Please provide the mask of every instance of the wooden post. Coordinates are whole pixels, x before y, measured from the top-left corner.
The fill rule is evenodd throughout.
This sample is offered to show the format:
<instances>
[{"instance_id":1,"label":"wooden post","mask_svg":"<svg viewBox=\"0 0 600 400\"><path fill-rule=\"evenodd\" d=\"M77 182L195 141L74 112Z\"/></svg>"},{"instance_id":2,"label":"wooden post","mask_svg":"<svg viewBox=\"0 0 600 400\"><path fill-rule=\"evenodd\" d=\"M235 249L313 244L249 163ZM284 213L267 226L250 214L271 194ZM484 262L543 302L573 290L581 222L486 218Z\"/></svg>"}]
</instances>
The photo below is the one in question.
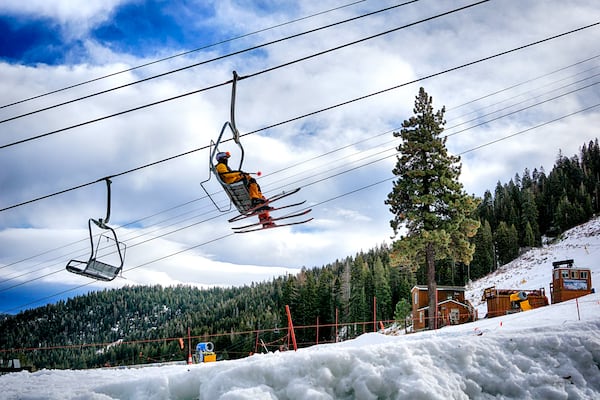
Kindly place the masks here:
<instances>
[{"instance_id":1,"label":"wooden post","mask_svg":"<svg viewBox=\"0 0 600 400\"><path fill-rule=\"evenodd\" d=\"M318 346L319 342L319 316L317 316L316 321L316 343Z\"/></svg>"},{"instance_id":2,"label":"wooden post","mask_svg":"<svg viewBox=\"0 0 600 400\"><path fill-rule=\"evenodd\" d=\"M291 315L291 313L288 305L286 305L286 311L288 318L288 334L291 335L292 341L293 346L295 351L297 351L297 346L293 325Z\"/></svg>"},{"instance_id":3,"label":"wooden post","mask_svg":"<svg viewBox=\"0 0 600 400\"><path fill-rule=\"evenodd\" d=\"M258 353L258 349L259 335L259 330L256 331L255 347L254 352L255 354Z\"/></svg>"},{"instance_id":4,"label":"wooden post","mask_svg":"<svg viewBox=\"0 0 600 400\"><path fill-rule=\"evenodd\" d=\"M335 341L337 344L338 340L338 308L336 308L335 315Z\"/></svg>"},{"instance_id":5,"label":"wooden post","mask_svg":"<svg viewBox=\"0 0 600 400\"><path fill-rule=\"evenodd\" d=\"M191 350L191 330L189 326L188 328L188 364L192 364L193 363L192 359Z\"/></svg>"},{"instance_id":6,"label":"wooden post","mask_svg":"<svg viewBox=\"0 0 600 400\"><path fill-rule=\"evenodd\" d=\"M377 331L376 322L377 318L376 311L377 313L376 302L376 298L374 295L373 300L373 332L375 332Z\"/></svg>"}]
</instances>

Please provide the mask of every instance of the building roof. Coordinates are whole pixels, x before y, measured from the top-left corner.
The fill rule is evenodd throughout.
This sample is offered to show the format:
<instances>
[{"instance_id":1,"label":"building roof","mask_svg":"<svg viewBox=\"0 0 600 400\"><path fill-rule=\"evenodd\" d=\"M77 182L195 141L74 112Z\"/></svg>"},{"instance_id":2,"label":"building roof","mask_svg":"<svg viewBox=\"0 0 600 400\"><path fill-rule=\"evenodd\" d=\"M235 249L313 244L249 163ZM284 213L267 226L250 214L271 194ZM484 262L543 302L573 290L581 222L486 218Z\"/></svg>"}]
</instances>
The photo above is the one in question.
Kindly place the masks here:
<instances>
[{"instance_id":1,"label":"building roof","mask_svg":"<svg viewBox=\"0 0 600 400\"><path fill-rule=\"evenodd\" d=\"M438 302L437 306L439 306L446 303L454 303L468 309L472 309L473 307L468 304L460 302L456 300L452 299L447 299L449 300L446 300ZM417 309L417 311L427 310L429 307L428 305Z\"/></svg>"},{"instance_id":2,"label":"building roof","mask_svg":"<svg viewBox=\"0 0 600 400\"><path fill-rule=\"evenodd\" d=\"M462 292L466 291L465 287L463 286L446 286L438 285L437 287L437 291L462 291ZM411 291L416 288L419 290L423 290L427 291L428 289L427 285L415 285L411 290Z\"/></svg>"}]
</instances>

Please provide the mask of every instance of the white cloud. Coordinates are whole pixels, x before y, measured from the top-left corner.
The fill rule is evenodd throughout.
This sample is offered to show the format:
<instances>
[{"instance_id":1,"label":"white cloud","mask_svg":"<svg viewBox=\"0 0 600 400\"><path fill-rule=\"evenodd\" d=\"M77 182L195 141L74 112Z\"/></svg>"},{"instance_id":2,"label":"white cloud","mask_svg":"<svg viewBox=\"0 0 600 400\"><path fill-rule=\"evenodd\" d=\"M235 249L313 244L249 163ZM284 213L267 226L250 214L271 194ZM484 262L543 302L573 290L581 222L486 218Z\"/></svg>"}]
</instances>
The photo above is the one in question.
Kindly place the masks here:
<instances>
[{"instance_id":1,"label":"white cloud","mask_svg":"<svg viewBox=\"0 0 600 400\"><path fill-rule=\"evenodd\" d=\"M534 97L543 86L562 79L573 80L576 73L597 64L593 61L458 108L467 102L594 56L597 47L590 30L381 94L242 138L246 154L244 168L265 173L259 181L268 194L302 185L303 189L293 200L307 200L315 220L305 226L216 239L230 234L229 214L220 215L198 184L208 177L207 149L113 178L112 225L133 224L119 234L135 243L172 232L168 235L130 249L126 266L134 267L175 252L198 246L193 250L136 269L127 274L131 282L185 282L208 285L235 283L277 275L284 269L319 266L380 244L391 236L390 214L383 202L391 189L392 181L347 195L351 192L391 176L394 157L328 179L324 178L384 157L396 143L389 132L410 116L420 84L434 97L435 109L448 105L447 117L453 125L501 106L482 109L513 96ZM325 108L586 24L596 7L595 2L580 0L572 4L554 0L551 7L532 1L497 4L493 2L432 22L419 25L368 42L239 81L236 113L238 128L245 133ZM1 208L210 145L229 116L230 86L224 86L0 150ZM337 27L333 36L328 30L241 56L233 57L3 124L1 145L230 80L233 69L245 76L348 41L435 14L451 6L444 3L431 10L418 4L379 17ZM595 137L600 115L595 109L465 154L462 179L468 192L478 195L528 168L551 169L559 149L568 157ZM106 195L103 181L93 185L0 213L0 261L5 264L77 239L85 239L87 218L103 216ZM5 94L4 104L135 66L148 61L113 52L97 43L88 43L93 55L88 65L25 67L0 63L0 91ZM460 153L598 102L596 89L591 89L447 138L450 151ZM0 110L2 119L213 57L213 49L106 79L79 88ZM89 3L74 11L61 2L53 11L45 2L34 2L40 13L62 21L82 21L85 25L108 16L117 3ZM213 22L226 28L234 21L242 21L238 13L257 14L254 10L232 9L225 2ZM301 23L244 40L255 44L304 29ZM270 15L245 22L262 26L282 17ZM209 184L216 200L225 203L225 197L213 180ZM15 2L4 2L0 12L16 12ZM328 22L344 17L328 15ZM29 12L25 1L19 10ZM235 145L230 142L225 145L233 152ZM64 257L56 268L63 269ZM66 272L56 274L66 280Z\"/></svg>"},{"instance_id":2,"label":"white cloud","mask_svg":"<svg viewBox=\"0 0 600 400\"><path fill-rule=\"evenodd\" d=\"M12 0L5 0L0 5L0 13L5 14L19 16L25 16L31 18L48 18L55 21L62 27L62 32L66 38L82 37L93 27L107 20L110 16L112 11L119 5L129 2L131 0L89 0L84 2L80 1L66 0L55 0L51 1L39 0L24 1Z\"/></svg>"}]
</instances>

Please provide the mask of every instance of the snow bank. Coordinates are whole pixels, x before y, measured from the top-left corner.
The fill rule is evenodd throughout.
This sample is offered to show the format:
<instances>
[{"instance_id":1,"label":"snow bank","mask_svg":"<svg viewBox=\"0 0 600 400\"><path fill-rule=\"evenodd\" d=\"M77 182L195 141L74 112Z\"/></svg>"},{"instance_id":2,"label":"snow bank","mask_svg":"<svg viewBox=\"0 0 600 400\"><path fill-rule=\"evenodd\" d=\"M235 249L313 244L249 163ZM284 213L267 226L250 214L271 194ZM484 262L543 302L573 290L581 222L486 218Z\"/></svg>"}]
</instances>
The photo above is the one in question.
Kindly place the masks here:
<instances>
[{"instance_id":1,"label":"snow bank","mask_svg":"<svg viewBox=\"0 0 600 400\"><path fill-rule=\"evenodd\" d=\"M207 399L388 399L398 398L445 399L499 398L512 399L587 399L600 398L600 295L592 294L578 300L581 317L579 321L574 300L526 312L423 333L394 337L371 333L343 343L315 346L295 352L260 354L240 360L194 365L177 365L160 367L86 370L78 371L45 370L33 373L21 372L0 377L2 399Z\"/></svg>"}]
</instances>

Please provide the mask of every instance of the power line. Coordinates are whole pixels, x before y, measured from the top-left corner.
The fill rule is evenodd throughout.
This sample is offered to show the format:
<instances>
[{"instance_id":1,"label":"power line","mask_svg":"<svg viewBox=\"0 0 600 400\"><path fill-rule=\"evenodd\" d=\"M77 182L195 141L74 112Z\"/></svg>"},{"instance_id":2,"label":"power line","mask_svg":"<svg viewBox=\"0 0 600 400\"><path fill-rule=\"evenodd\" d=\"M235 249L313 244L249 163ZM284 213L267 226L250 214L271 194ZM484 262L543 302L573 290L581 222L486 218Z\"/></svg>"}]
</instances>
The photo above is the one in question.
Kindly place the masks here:
<instances>
[{"instance_id":1,"label":"power line","mask_svg":"<svg viewBox=\"0 0 600 400\"><path fill-rule=\"evenodd\" d=\"M587 58L576 63L563 67L542 75L537 76L534 78L526 80L502 89L488 94L478 98L476 98L464 103L447 109L456 109L473 103L493 96L532 82L557 73L561 71L565 70L592 60L600 57L600 55L595 55L595 56Z\"/></svg>"},{"instance_id":2,"label":"power line","mask_svg":"<svg viewBox=\"0 0 600 400\"><path fill-rule=\"evenodd\" d=\"M178 72L209 63L262 48L270 45L278 43L335 26L350 22L362 18L384 12L419 1L420 0L410 0L410 1L351 18L289 36L251 47L223 55L215 57L211 59L196 63L142 79L84 96L22 114L1 120L0 123L4 123L45 111L86 99L144 82L169 75Z\"/></svg>"},{"instance_id":3,"label":"power line","mask_svg":"<svg viewBox=\"0 0 600 400\"><path fill-rule=\"evenodd\" d=\"M263 178L269 177L302 165L333 154L348 148L355 146L391 133L392 129L355 142L333 149L321 154L285 167L263 176ZM156 216L190 204L206 198L207 196L193 199L183 203L157 212L153 214L122 225L114 228L117 230L136 224ZM86 238L52 249L47 250L35 255L1 266L0 269L8 268L12 266L67 247L83 242L88 242L90 238ZM23 274L0 281L2 283L27 275L32 272L25 272ZM365 152L367 150L363 150L343 157L335 161L340 161L349 157L355 156L356 154ZM154 224L159 224L175 218L170 216L167 220L160 221ZM143 235L135 237L123 239L127 242ZM369 150L376 149L383 144L372 146ZM45 262L64 258L64 254L54 259ZM194 211L188 211L175 217L177 217L190 213ZM328 167L331 167L331 161L328 161ZM66 255L72 255L76 252L72 252ZM147 232L144 234L150 234L154 232ZM164 225L159 229L165 229ZM390 141L398 140L394 138ZM391 142L387 141L384 144Z\"/></svg>"},{"instance_id":4,"label":"power line","mask_svg":"<svg viewBox=\"0 0 600 400\"><path fill-rule=\"evenodd\" d=\"M369 162L332 174L335 169L329 165L324 173L331 173L327 176L313 181L307 184L303 185L303 187L308 187L326 180L331 179L375 163L386 159L392 156L386 156ZM219 218L222 214L217 214L216 216L210 217L175 229L168 232L128 246L129 249L172 234L209 221ZM0 289L0 292L6 291L32 282L57 273L62 272L63 268L50 272L38 277L34 278L9 286ZM289 184L296 186L303 179L297 180ZM370 156L353 161L358 162L370 157L374 157L375 155ZM20 275L22 276L39 271L41 270L37 270ZM15 278L5 279L5 282L15 279ZM394 150L396 147L392 147L390 150ZM313 174L313 179L317 174ZM226 213L229 214L233 212L233 211ZM130 238L129 240L136 239L134 238ZM163 229L164 227L159 228Z\"/></svg>"},{"instance_id":5,"label":"power line","mask_svg":"<svg viewBox=\"0 0 600 400\"><path fill-rule=\"evenodd\" d=\"M515 133L507 136L481 145L459 153L461 155L498 142L530 131L576 114L584 112L599 106L600 104L597 104L560 117L521 131ZM390 157L391 156L387 156L352 168L347 168L339 173L331 174L326 177L313 181L303 186L305 187L310 186L355 170L366 166ZM188 225L176 229L171 231L135 244L132 246L137 246L188 228L218 218L218 216L216 216ZM1 291L9 290L15 287L20 286L53 274L60 272L62 269L61 270L49 273L16 285L4 288ZM310 159L313 160L331 153L333 152L331 151L320 156ZM327 172L334 172L330 164ZM320 203L316 203L313 207L324 203L329 201L325 201ZM349 146L345 146L334 151L340 150ZM471 129L482 124L477 125L466 129ZM455 134L449 134L444 136L446 137L451 136ZM294 165L296 166L302 164L302 162ZM393 146L390 150L396 150ZM373 156L369 156L362 159L368 158ZM376 135L375 137L382 136L380 135ZM313 178L317 175L313 174ZM364 150L359 152L366 152ZM354 161L360 161L359 159ZM304 162L311 161L308 160ZM285 169L292 168L289 167ZM299 181L294 182L298 183ZM545 102L541 102L540 104ZM528 107L524 109L530 108ZM280 170L279 172L284 170ZM339 196L334 198L338 198Z\"/></svg>"},{"instance_id":6,"label":"power line","mask_svg":"<svg viewBox=\"0 0 600 400\"><path fill-rule=\"evenodd\" d=\"M535 91L578 76L600 68L599 66L595 66L567 77L557 80L527 91L519 93L508 98L487 105L481 108L473 110L462 115L454 118L452 120L463 118L471 114L476 114L486 109L528 94L535 93ZM526 81L515 84L508 87L483 96L454 107L446 107L446 111L451 111L468 104L491 97L506 91L540 79L551 75L554 73L568 69L598 57L600 57L598 54L597 56L569 65L549 73L534 77ZM584 78L552 90L550 92L590 79L592 77L598 75L596 74L590 77Z\"/></svg>"},{"instance_id":7,"label":"power line","mask_svg":"<svg viewBox=\"0 0 600 400\"><path fill-rule=\"evenodd\" d=\"M63 128L10 143L0 146L1 149L24 143L69 130L87 125L107 119L150 107L216 88L232 83L232 79L223 83L214 85L150 103L87 121ZM328 53L385 35L409 27L438 18L476 6L491 0L482 0L480 2L465 6L415 22L408 24L374 35L338 46L298 59L248 75L239 77L240 80L258 75L278 69Z\"/></svg>"},{"instance_id":8,"label":"power line","mask_svg":"<svg viewBox=\"0 0 600 400\"><path fill-rule=\"evenodd\" d=\"M559 95L553 97L530 105L510 112L493 118L482 122L457 131L445 136L453 136L471 129L488 123L520 112L552 101L557 99L594 86L600 83L600 82L595 82L580 88L575 89ZM462 125L461 124L448 128L450 129ZM466 121L465 123L474 121L472 120L470 121ZM476 120L480 118L477 118L473 120Z\"/></svg>"},{"instance_id":9,"label":"power line","mask_svg":"<svg viewBox=\"0 0 600 400\"><path fill-rule=\"evenodd\" d=\"M600 57L600 54L569 65L510 86L506 88L493 92L449 109L456 109L468 104L491 97L495 95L509 90L554 74L595 59ZM393 129L368 138L340 147L306 160L290 165L283 169L268 174L273 175L285 170L293 168L300 165L332 154L342 150L373 139L374 138L391 133ZM82 242L88 242L87 237L86 238L52 249L43 252L2 266L0 268L1 269L7 268L12 266L67 247ZM129 225L132 225L153 217L198 201L207 196L194 199L184 203L128 223L116 228L117 229L123 228ZM485 114L479 117L444 129L446 131L467 123L494 113L514 106L521 103L516 103L505 107L492 113ZM547 94L587 80L598 75L597 73L591 76L568 84L545 93ZM26 272L22 274L5 280L0 282L1 283L30 274ZM572 76L544 85L543 87L571 78ZM522 93L502 101L503 102L524 95ZM599 67L594 67L581 72L589 72ZM446 134L446 137L452 136L456 133ZM486 108L500 103L498 102L485 107ZM191 212L187 212L178 216L182 216ZM488 120L484 123L492 122ZM581 75L578 73L573 76ZM539 95L535 97L540 97L543 95ZM471 126L470 129L477 126ZM539 105L539 102L534 105Z\"/></svg>"},{"instance_id":10,"label":"power line","mask_svg":"<svg viewBox=\"0 0 600 400\"><path fill-rule=\"evenodd\" d=\"M301 119L372 97L381 94L418 82L435 77L483 62L555 39L599 25L599 22L591 24L524 45L454 67L407 82L369 94L340 103L283 121L239 135L243 137L286 124ZM170 100L192 94L215 87L224 85L232 81L228 82L178 96L129 110L72 126L44 134L34 138L26 139L24 141L33 140L42 136L46 136L76 127L84 125L114 116L119 115ZM209 146L204 146L160 160L109 176L111 178L123 175L194 153L195 152L209 148ZM71 188L13 205L0 209L0 212L4 211L51 197L88 186L104 180L106 178L103 178L90 182ZM0 146L0 149L6 147L23 142L23 141L8 145ZM259 72L245 77L256 75L263 72ZM230 139L223 142L231 141Z\"/></svg>"},{"instance_id":11,"label":"power line","mask_svg":"<svg viewBox=\"0 0 600 400\"><path fill-rule=\"evenodd\" d=\"M368 0L360 0L302 17L261 29L235 37L227 39L211 44L156 60L133 67L88 80L48 92L20 100L6 105L0 106L0 109L5 108L57 93L81 86L131 71L179 57L220 45L247 37L270 30L311 18L358 4Z\"/></svg>"},{"instance_id":12,"label":"power line","mask_svg":"<svg viewBox=\"0 0 600 400\"><path fill-rule=\"evenodd\" d=\"M592 109L600 106L600 103L579 110L562 116L546 122L498 139L483 144L464 151L457 155L462 155L501 141L517 136L538 128L566 118ZM183 253L216 241L235 235L235 233L231 233L176 252L144 263L126 270L128 271L143 267ZM394 179L394 176L382 180L311 205L311 207L316 207L329 202ZM343 171L318 180L314 181L304 186L310 186L363 167L393 156L397 154L395 154L355 167L347 169ZM92 283L92 282L85 285L80 285L75 288L63 291L58 294L48 296L43 299L14 308L6 311L10 311L51 298L67 293ZM136 245L142 244L170 234L199 224L217 218L213 217L178 229L174 231L147 240ZM8 290L17 286L20 286L42 278L63 271L61 270L49 273L16 285L1 290L3 291Z\"/></svg>"},{"instance_id":13,"label":"power line","mask_svg":"<svg viewBox=\"0 0 600 400\"><path fill-rule=\"evenodd\" d=\"M494 140L472 148L464 151L457 155L462 155L505 140L525 133L543 126L545 126L571 116L585 112L600 106L600 102L591 106L585 108L562 116L540 124L534 126L501 138Z\"/></svg>"},{"instance_id":14,"label":"power line","mask_svg":"<svg viewBox=\"0 0 600 400\"><path fill-rule=\"evenodd\" d=\"M202 246L236 235L234 232L220 236L176 252L163 256L124 270L125 272L140 268L195 249ZM53 295L51 295L11 309L3 310L3 312L8 312L47 300L57 296L62 295L94 283L94 280L86 284L77 286L74 288L65 290ZM315 207L360 191L374 186L394 178L388 178L379 182L370 184L365 186L320 202L310 206ZM61 268L60 270L54 271L5 288L1 288L0 292L9 290L41 279L61 272L65 270ZM183 227L176 230L145 241L141 243L135 244L137 245L151 241L167 235L199 224L220 217L220 215ZM349 172L373 163L372 162L367 163L316 181L305 186L309 186L340 175L344 173ZM376 162L389 157L389 155L379 160L373 161Z\"/></svg>"},{"instance_id":15,"label":"power line","mask_svg":"<svg viewBox=\"0 0 600 400\"><path fill-rule=\"evenodd\" d=\"M190 251L217 241L236 235L237 233L233 232L228 234L217 237L201 243L169 254L146 262L124 270L126 272L147 266L155 263ZM55 297L69 293L73 291L92 284L96 282L91 281L87 283L77 286L73 288L64 290L58 293L44 297L22 305L1 311L6 313L26 307L30 305L37 304L42 301L48 300ZM388 181L394 179L394 176L356 189L351 191L322 201L311 206L315 207L338 199L358 192ZM62 268L61 270L46 274L40 277L32 279L26 282L10 287L13 288L42 278L51 275L64 271ZM9 289L1 289L3 291Z\"/></svg>"}]
</instances>

